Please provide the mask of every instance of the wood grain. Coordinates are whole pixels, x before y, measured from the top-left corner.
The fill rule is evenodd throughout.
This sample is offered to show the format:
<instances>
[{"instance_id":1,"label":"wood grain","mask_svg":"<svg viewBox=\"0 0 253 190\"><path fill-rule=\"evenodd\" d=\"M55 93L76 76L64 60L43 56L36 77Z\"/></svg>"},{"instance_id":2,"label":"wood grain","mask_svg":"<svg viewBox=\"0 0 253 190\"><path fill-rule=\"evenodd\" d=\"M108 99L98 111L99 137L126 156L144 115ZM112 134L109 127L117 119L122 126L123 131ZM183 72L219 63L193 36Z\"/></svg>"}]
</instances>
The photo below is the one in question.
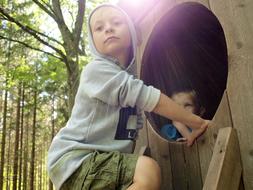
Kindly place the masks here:
<instances>
[{"instance_id":1,"label":"wood grain","mask_svg":"<svg viewBox=\"0 0 253 190\"><path fill-rule=\"evenodd\" d=\"M216 141L212 158L204 185L203 190L238 190L241 178L242 170L240 154L239 145L236 130L230 127L226 127L228 128L223 128L219 130L217 141Z\"/></svg>"}]
</instances>

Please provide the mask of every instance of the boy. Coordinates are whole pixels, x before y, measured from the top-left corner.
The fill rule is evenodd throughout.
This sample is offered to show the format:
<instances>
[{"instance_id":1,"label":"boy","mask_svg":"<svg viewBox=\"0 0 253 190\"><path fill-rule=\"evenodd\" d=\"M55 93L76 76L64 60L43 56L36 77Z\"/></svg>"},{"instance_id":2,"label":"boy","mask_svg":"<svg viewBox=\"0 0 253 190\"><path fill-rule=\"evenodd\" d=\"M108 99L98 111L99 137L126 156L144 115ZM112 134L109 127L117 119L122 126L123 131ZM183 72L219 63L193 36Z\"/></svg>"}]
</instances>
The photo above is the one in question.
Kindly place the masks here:
<instances>
[{"instance_id":1,"label":"boy","mask_svg":"<svg viewBox=\"0 0 253 190\"><path fill-rule=\"evenodd\" d=\"M90 47L94 59L83 69L79 86L71 116L66 126L60 130L53 140L48 155L48 167L49 175L54 184L57 189L64 189L77 190L81 189L102 190L120 189L135 190L159 190L161 177L159 165L152 159L144 156L139 156L127 153L132 153L134 142L138 132L142 125L141 110L152 111L171 119L180 121L193 129L192 135L196 137L203 133L208 125L208 121L203 119L184 110L170 99L151 86L146 86L134 76L135 70L136 36L133 25L127 15L119 8L115 6L106 4L98 7L90 14L88 21Z\"/></svg>"},{"instance_id":2,"label":"boy","mask_svg":"<svg viewBox=\"0 0 253 190\"><path fill-rule=\"evenodd\" d=\"M201 116L205 113L205 108L200 105L195 90L184 90L182 91L178 91L173 93L171 97L171 99L175 101L177 104L181 106L186 110L197 115ZM179 141L183 141L187 140L188 144L192 144L194 140L191 135L191 130L187 126L182 123L176 121L172 121L172 124L167 124L163 126L161 130L162 136L168 139Z\"/></svg>"}]
</instances>

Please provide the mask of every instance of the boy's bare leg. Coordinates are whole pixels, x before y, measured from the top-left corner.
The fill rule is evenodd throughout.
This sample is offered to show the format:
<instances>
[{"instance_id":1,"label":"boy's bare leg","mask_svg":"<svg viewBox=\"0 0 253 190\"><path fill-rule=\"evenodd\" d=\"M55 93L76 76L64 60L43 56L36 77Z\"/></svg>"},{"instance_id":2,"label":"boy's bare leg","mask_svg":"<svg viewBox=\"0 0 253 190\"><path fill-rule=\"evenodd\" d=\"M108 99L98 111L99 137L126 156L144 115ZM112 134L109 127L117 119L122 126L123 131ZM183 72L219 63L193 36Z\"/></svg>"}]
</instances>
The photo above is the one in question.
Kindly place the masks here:
<instances>
[{"instance_id":1,"label":"boy's bare leg","mask_svg":"<svg viewBox=\"0 0 253 190\"><path fill-rule=\"evenodd\" d=\"M156 162L156 161L151 158L144 156L140 156L137 161L135 172L134 176L133 183L131 186L126 189L129 190L160 190L161 180L161 173L160 168Z\"/></svg>"}]
</instances>

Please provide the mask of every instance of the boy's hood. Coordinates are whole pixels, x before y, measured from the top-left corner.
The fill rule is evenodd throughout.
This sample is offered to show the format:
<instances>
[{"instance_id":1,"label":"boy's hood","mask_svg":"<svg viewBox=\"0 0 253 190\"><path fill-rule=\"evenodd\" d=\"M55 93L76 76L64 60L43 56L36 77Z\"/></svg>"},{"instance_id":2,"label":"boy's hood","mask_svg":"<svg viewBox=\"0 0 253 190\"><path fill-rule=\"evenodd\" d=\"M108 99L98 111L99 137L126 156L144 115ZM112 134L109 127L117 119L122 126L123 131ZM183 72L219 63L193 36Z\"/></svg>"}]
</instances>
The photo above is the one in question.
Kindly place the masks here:
<instances>
[{"instance_id":1,"label":"boy's hood","mask_svg":"<svg viewBox=\"0 0 253 190\"><path fill-rule=\"evenodd\" d=\"M127 68L125 70L131 73L131 74L135 74L136 72L136 66L135 61L137 46L137 37L134 25L129 16L119 7L115 5L111 4L101 4L92 11L89 16L88 19L87 28L88 26L88 40L90 48L94 61L104 60L111 61L119 65L118 61L115 58L101 54L98 52L93 41L90 25L90 20L93 13L98 9L102 7L112 7L118 10L124 14L122 15L125 15L128 25L131 37L132 43L132 48L133 52L132 53L133 57Z\"/></svg>"}]
</instances>

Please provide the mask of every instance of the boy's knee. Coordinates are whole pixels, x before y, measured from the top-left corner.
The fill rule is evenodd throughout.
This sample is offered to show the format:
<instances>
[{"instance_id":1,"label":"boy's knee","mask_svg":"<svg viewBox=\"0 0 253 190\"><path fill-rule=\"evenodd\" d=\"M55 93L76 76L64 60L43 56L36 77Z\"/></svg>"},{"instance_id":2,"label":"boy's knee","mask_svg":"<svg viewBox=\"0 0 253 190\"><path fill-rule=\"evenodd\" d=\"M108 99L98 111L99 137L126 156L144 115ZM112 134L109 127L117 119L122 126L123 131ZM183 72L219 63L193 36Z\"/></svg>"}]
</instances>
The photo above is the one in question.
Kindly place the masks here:
<instances>
[{"instance_id":1,"label":"boy's knee","mask_svg":"<svg viewBox=\"0 0 253 190\"><path fill-rule=\"evenodd\" d=\"M136 168L134 179L137 182L142 184L142 185L147 187L147 189L157 190L160 188L161 178L161 173L160 168L158 164L154 159L144 156L140 156L138 159L137 163Z\"/></svg>"},{"instance_id":2,"label":"boy's knee","mask_svg":"<svg viewBox=\"0 0 253 190\"><path fill-rule=\"evenodd\" d=\"M154 172L155 172L160 172L160 168L157 162L153 159L149 157L145 156L141 156L139 157L141 164L142 164L144 168L145 166L147 170L151 169L153 169L149 172L153 174L154 174ZM152 171L153 171L152 173L151 171Z\"/></svg>"}]
</instances>

